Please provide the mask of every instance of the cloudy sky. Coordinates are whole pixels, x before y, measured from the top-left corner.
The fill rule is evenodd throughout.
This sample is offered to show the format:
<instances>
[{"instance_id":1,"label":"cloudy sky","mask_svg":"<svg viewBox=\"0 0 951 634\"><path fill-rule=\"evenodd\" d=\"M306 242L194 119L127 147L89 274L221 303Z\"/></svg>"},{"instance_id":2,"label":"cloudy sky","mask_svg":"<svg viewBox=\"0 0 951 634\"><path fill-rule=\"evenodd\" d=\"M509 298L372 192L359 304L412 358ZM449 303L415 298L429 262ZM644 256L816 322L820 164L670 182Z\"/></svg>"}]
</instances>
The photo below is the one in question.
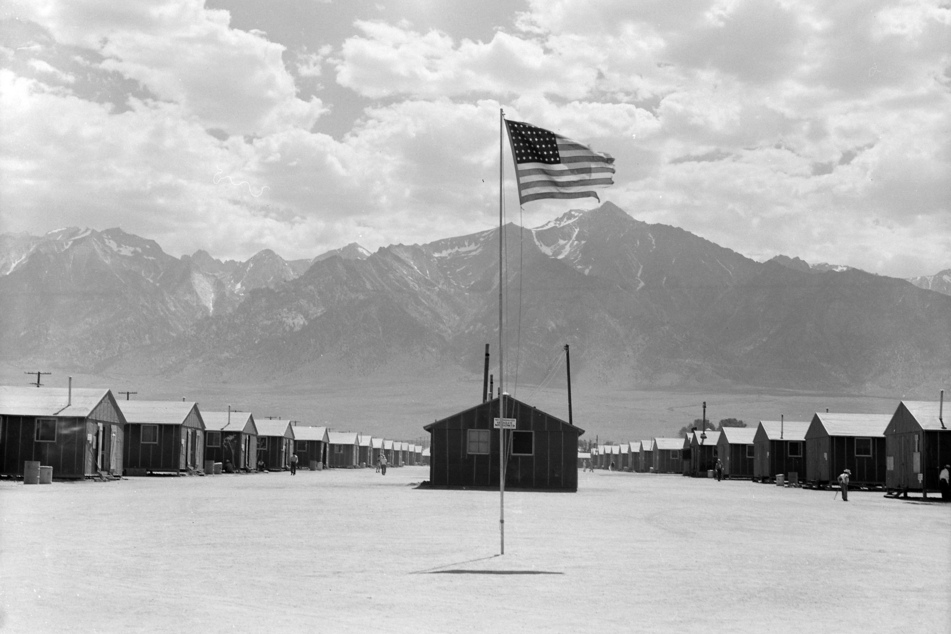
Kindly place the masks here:
<instances>
[{"instance_id":1,"label":"cloudy sky","mask_svg":"<svg viewBox=\"0 0 951 634\"><path fill-rule=\"evenodd\" d=\"M951 3L858 1L482 0L376 0L173 0L135 3L112 0L27 0L0 3L0 231L40 234L63 226L114 227L154 239L175 256L204 248L217 257L244 259L266 247L288 258L304 258L355 241L372 250L393 243L416 243L493 228L498 222L499 110L616 156L616 185L601 194L641 221L675 225L761 261L779 253L904 277L951 268ZM520 213L525 226L537 226L573 208L593 208L597 200L529 202ZM512 181L506 185L507 219L521 220Z\"/></svg>"}]
</instances>

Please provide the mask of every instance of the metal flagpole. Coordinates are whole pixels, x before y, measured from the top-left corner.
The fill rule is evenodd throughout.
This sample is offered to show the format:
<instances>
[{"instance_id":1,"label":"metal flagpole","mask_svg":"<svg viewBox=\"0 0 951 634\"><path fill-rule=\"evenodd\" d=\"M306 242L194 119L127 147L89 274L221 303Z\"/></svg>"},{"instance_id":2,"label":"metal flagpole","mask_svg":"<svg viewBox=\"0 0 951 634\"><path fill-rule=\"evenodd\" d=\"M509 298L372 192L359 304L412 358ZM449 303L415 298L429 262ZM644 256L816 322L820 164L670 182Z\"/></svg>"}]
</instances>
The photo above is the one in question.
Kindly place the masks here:
<instances>
[{"instance_id":1,"label":"metal flagpole","mask_svg":"<svg viewBox=\"0 0 951 634\"><path fill-rule=\"evenodd\" d=\"M499 360L500 364L499 373L499 420L505 418L504 402L505 394L503 385L504 367L503 322L503 290L504 282L503 263L504 241L503 206L504 199L503 184L503 144L504 110L500 108L500 137L499 220L499 240L500 244L499 253ZM505 433L504 426L499 424L500 454L500 554L504 555L504 498L505 476Z\"/></svg>"}]
</instances>

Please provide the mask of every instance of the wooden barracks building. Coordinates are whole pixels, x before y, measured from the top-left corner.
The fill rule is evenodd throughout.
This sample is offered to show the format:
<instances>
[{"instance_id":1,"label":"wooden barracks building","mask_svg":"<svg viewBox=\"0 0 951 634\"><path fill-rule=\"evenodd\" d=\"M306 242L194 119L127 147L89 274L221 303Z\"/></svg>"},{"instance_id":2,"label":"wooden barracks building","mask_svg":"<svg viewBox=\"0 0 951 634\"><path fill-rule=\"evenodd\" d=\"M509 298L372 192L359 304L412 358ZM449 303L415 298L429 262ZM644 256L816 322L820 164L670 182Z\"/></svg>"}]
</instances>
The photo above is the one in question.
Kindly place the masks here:
<instances>
[{"instance_id":1,"label":"wooden barracks building","mask_svg":"<svg viewBox=\"0 0 951 634\"><path fill-rule=\"evenodd\" d=\"M943 397L941 402L902 401L891 418L885 430L886 476L886 487L891 490L904 491L939 491L938 476L943 467L951 463L951 423L945 415Z\"/></svg>"},{"instance_id":2,"label":"wooden barracks building","mask_svg":"<svg viewBox=\"0 0 951 634\"><path fill-rule=\"evenodd\" d=\"M149 473L178 473L198 470L202 468L204 460L204 446L203 435L205 428L197 403L180 401L120 401L119 406L126 420L124 450L124 464L127 475L145 475Z\"/></svg>"},{"instance_id":3,"label":"wooden barracks building","mask_svg":"<svg viewBox=\"0 0 951 634\"><path fill-rule=\"evenodd\" d=\"M506 418L516 418L516 429L506 432L506 488L527 490L578 491L578 440L584 430L506 395ZM499 417L499 397L425 426L425 430L430 433L430 486L447 488L499 488L500 432L494 428L494 419Z\"/></svg>"},{"instance_id":4,"label":"wooden barracks building","mask_svg":"<svg viewBox=\"0 0 951 634\"><path fill-rule=\"evenodd\" d=\"M120 476L123 470L123 448L125 419L112 393L108 389L0 386L0 476L23 477L25 461L37 462L52 467L52 477L58 479L80 479L105 473Z\"/></svg>"},{"instance_id":5,"label":"wooden barracks building","mask_svg":"<svg viewBox=\"0 0 951 634\"><path fill-rule=\"evenodd\" d=\"M762 482L775 481L778 475L784 481L797 482L806 476L805 442L805 434L810 424L806 421L768 421L764 420L759 422L754 437L754 468L753 479Z\"/></svg>"}]
</instances>

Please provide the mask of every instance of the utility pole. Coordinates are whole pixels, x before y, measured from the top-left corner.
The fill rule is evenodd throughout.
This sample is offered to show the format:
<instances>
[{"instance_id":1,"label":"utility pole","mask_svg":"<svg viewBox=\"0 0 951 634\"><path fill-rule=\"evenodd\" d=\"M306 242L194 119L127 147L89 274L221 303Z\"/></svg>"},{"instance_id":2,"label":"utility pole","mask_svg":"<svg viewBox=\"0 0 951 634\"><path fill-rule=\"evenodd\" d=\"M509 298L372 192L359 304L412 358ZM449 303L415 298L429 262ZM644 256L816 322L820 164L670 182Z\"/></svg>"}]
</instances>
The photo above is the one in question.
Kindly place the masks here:
<instances>
[{"instance_id":1,"label":"utility pole","mask_svg":"<svg viewBox=\"0 0 951 634\"><path fill-rule=\"evenodd\" d=\"M135 391L120 391L116 393L120 395L121 395L125 394L127 398L126 399L128 402L130 395L135 395L138 393Z\"/></svg>"},{"instance_id":2,"label":"utility pole","mask_svg":"<svg viewBox=\"0 0 951 634\"><path fill-rule=\"evenodd\" d=\"M41 387L41 375L51 375L51 372L39 371L28 371L24 373L30 375L36 374L36 381L35 385L37 388ZM30 384L33 385L32 381Z\"/></svg>"},{"instance_id":3,"label":"utility pole","mask_svg":"<svg viewBox=\"0 0 951 634\"><path fill-rule=\"evenodd\" d=\"M573 426L572 407L571 382L570 365L570 360L569 345L565 343L564 348L566 359L567 387L568 407L569 421L568 419L569 425Z\"/></svg>"}]
</instances>

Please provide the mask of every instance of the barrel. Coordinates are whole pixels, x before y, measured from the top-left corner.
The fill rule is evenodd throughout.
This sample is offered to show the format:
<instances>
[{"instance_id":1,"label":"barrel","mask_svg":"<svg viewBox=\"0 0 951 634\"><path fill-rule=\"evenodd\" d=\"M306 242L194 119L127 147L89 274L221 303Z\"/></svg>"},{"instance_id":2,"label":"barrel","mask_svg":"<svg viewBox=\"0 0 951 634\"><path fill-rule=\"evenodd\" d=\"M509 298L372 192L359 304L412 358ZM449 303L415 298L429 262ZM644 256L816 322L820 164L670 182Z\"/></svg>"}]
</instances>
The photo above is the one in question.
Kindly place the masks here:
<instances>
[{"instance_id":1,"label":"barrel","mask_svg":"<svg viewBox=\"0 0 951 634\"><path fill-rule=\"evenodd\" d=\"M39 484L52 484L53 474L53 466L40 466L39 471Z\"/></svg>"},{"instance_id":2,"label":"barrel","mask_svg":"<svg viewBox=\"0 0 951 634\"><path fill-rule=\"evenodd\" d=\"M206 475L213 475L215 472L215 460L204 460L204 471Z\"/></svg>"},{"instance_id":3,"label":"barrel","mask_svg":"<svg viewBox=\"0 0 951 634\"><path fill-rule=\"evenodd\" d=\"M40 476L40 461L24 461L24 470L23 474L24 480L24 484L39 484Z\"/></svg>"},{"instance_id":4,"label":"barrel","mask_svg":"<svg viewBox=\"0 0 951 634\"><path fill-rule=\"evenodd\" d=\"M314 460L310 460L312 461L309 461L309 470L314 471L318 470L318 461Z\"/></svg>"}]
</instances>

